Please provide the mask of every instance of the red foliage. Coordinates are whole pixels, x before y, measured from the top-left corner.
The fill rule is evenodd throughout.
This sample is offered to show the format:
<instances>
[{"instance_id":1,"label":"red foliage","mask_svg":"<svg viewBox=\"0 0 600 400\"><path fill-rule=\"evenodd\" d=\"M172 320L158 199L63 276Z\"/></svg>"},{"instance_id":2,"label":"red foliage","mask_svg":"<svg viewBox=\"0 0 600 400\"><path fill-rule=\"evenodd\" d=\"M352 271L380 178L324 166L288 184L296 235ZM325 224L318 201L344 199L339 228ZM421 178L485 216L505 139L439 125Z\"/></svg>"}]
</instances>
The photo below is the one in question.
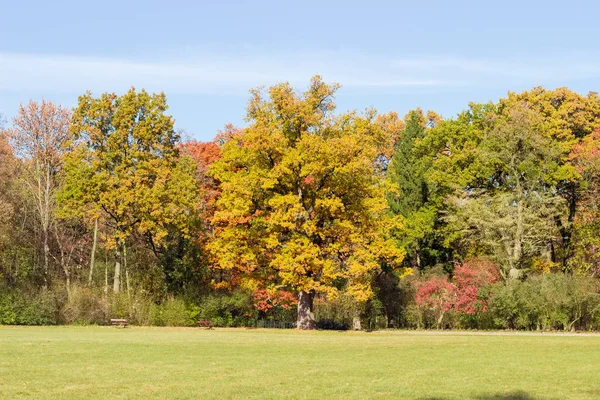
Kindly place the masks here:
<instances>
[{"instance_id":1,"label":"red foliage","mask_svg":"<svg viewBox=\"0 0 600 400\"><path fill-rule=\"evenodd\" d=\"M219 146L213 142L200 142L195 140L193 141L189 141L183 144L183 150L184 154L189 155L197 164L198 171L205 175L210 165L215 161L219 159L221 155Z\"/></svg>"},{"instance_id":2,"label":"red foliage","mask_svg":"<svg viewBox=\"0 0 600 400\"><path fill-rule=\"evenodd\" d=\"M220 148L215 142L208 142L188 141L182 145L182 150L183 154L187 155L195 161L197 173L196 178L201 191L201 196L198 203L198 210L203 224L208 229L202 229L201 232L209 232L210 222L215 210L215 204L220 194L218 181L208 175L208 171L212 163L218 160L221 156ZM203 240L206 238L199 238Z\"/></svg>"},{"instance_id":3,"label":"red foliage","mask_svg":"<svg viewBox=\"0 0 600 400\"><path fill-rule=\"evenodd\" d=\"M416 301L417 305L439 312L445 312L450 310L454 304L456 291L456 287L444 277L440 276L435 276L426 281L419 283L417 288Z\"/></svg>"},{"instance_id":4,"label":"red foliage","mask_svg":"<svg viewBox=\"0 0 600 400\"><path fill-rule=\"evenodd\" d=\"M442 276L436 276L418 284L416 298L416 304L439 313L446 312L450 310L472 315L487 311L487 301L479 295L481 290L499 280L498 267L493 263L483 259L472 259L456 267L454 273L454 278L452 283Z\"/></svg>"},{"instance_id":5,"label":"red foliage","mask_svg":"<svg viewBox=\"0 0 600 400\"><path fill-rule=\"evenodd\" d=\"M267 312L273 308L280 307L287 310L296 305L298 301L292 293L284 290L259 288L253 293L254 305L256 309L263 312Z\"/></svg>"},{"instance_id":6,"label":"red foliage","mask_svg":"<svg viewBox=\"0 0 600 400\"><path fill-rule=\"evenodd\" d=\"M303 179L303 183L306 185L310 185L314 183L315 182L315 178L310 176L308 176Z\"/></svg>"},{"instance_id":7,"label":"red foliage","mask_svg":"<svg viewBox=\"0 0 600 400\"><path fill-rule=\"evenodd\" d=\"M493 263L487 260L481 259L472 259L455 268L454 275L454 282L457 289L457 296L454 306L456 311L468 314L473 315L480 311L484 312L487 311L487 303L485 299L478 297L481 289L499 280L499 275L497 266Z\"/></svg>"}]
</instances>

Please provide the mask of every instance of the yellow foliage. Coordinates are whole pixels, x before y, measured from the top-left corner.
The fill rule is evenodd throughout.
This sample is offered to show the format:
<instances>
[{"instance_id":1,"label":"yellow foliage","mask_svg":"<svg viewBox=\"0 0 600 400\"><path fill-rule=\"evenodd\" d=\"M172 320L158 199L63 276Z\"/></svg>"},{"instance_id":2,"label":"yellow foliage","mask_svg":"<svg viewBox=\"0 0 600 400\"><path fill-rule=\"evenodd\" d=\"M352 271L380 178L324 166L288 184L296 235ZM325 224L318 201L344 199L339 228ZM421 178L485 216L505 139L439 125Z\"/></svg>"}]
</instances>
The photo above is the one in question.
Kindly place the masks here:
<instances>
[{"instance_id":1,"label":"yellow foliage","mask_svg":"<svg viewBox=\"0 0 600 400\"><path fill-rule=\"evenodd\" d=\"M372 275L383 262L396 266L402 261L405 253L394 244L392 230L402 229L403 222L389 213L384 195L385 183L377 159L389 150L401 125L396 116L377 117L372 110L361 116L355 113L334 116L333 96L338 86L324 84L319 77L314 77L307 91L300 95L287 84L281 84L265 90L253 90L247 110L250 125L237 136L223 144L221 159L213 164L210 173L221 182L222 193L214 217L215 237L208 247L220 268L235 269L262 280L271 278L272 284L284 285L298 291L318 292L334 298L341 282L346 282L347 291L362 302L373 295L370 285Z\"/></svg>"}]
</instances>

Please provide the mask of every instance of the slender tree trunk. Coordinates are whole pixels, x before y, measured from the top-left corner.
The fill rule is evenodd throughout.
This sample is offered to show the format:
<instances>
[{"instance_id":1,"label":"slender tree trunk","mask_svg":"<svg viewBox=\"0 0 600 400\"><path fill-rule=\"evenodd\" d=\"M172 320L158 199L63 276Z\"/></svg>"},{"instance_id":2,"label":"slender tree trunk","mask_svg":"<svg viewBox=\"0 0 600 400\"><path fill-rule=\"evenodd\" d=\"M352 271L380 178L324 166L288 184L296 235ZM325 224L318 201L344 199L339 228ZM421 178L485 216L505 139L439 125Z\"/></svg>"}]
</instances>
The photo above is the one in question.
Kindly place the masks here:
<instances>
[{"instance_id":1,"label":"slender tree trunk","mask_svg":"<svg viewBox=\"0 0 600 400\"><path fill-rule=\"evenodd\" d=\"M116 245L115 254L115 266L113 286L113 292L117 294L120 290L120 285L121 263L121 246L122 246L120 241L118 241Z\"/></svg>"},{"instance_id":2,"label":"slender tree trunk","mask_svg":"<svg viewBox=\"0 0 600 400\"><path fill-rule=\"evenodd\" d=\"M69 267L72 254L72 251L67 255L64 248L62 243L61 238L55 225L54 235L55 234L56 243L58 247L60 254L60 260L58 260L62 268L65 275L65 281L68 299L71 300L71 276Z\"/></svg>"},{"instance_id":3,"label":"slender tree trunk","mask_svg":"<svg viewBox=\"0 0 600 400\"><path fill-rule=\"evenodd\" d=\"M94 228L93 241L91 253L90 258L90 267L88 281L88 286L92 287L93 274L95 263L95 257L97 244L98 222L98 218L96 218L94 224Z\"/></svg>"},{"instance_id":4,"label":"slender tree trunk","mask_svg":"<svg viewBox=\"0 0 600 400\"><path fill-rule=\"evenodd\" d=\"M105 271L104 293L107 294L108 292L108 253L105 249Z\"/></svg>"},{"instance_id":5,"label":"slender tree trunk","mask_svg":"<svg viewBox=\"0 0 600 400\"><path fill-rule=\"evenodd\" d=\"M524 212L523 208L524 196L520 181L517 181L516 185L517 203L517 217L513 251L511 263L511 268L509 272L509 277L513 279L520 276L519 268L522 256L522 247L524 232Z\"/></svg>"},{"instance_id":6,"label":"slender tree trunk","mask_svg":"<svg viewBox=\"0 0 600 400\"><path fill-rule=\"evenodd\" d=\"M71 299L71 284L70 273L67 271L65 271L66 281L66 285L67 295L68 299Z\"/></svg>"},{"instance_id":7,"label":"slender tree trunk","mask_svg":"<svg viewBox=\"0 0 600 400\"><path fill-rule=\"evenodd\" d=\"M128 271L127 262L127 252L125 244L123 244L123 265L125 272L126 284L126 288L127 294L129 301L131 301L130 288L130 284Z\"/></svg>"},{"instance_id":8,"label":"slender tree trunk","mask_svg":"<svg viewBox=\"0 0 600 400\"><path fill-rule=\"evenodd\" d=\"M443 319L445 314L446 313L442 311L440 315L438 317L436 322L437 328L437 329L441 329L442 327Z\"/></svg>"},{"instance_id":9,"label":"slender tree trunk","mask_svg":"<svg viewBox=\"0 0 600 400\"><path fill-rule=\"evenodd\" d=\"M48 288L48 284L49 262L49 244L48 246L49 238L49 234L48 229L47 227L43 227L43 241L42 246L43 244L44 264L44 269L43 273L44 277L43 276L44 282L44 288Z\"/></svg>"},{"instance_id":10,"label":"slender tree trunk","mask_svg":"<svg viewBox=\"0 0 600 400\"><path fill-rule=\"evenodd\" d=\"M298 305L297 324L297 328L301 330L308 330L315 329L315 322L313 312L313 308L314 292L310 292L300 291L299 296Z\"/></svg>"},{"instance_id":11,"label":"slender tree trunk","mask_svg":"<svg viewBox=\"0 0 600 400\"><path fill-rule=\"evenodd\" d=\"M517 224L515 234L515 238L513 254L513 263L515 266L518 265L522 256L522 245L524 229L523 224L523 206L522 201L520 198L517 203Z\"/></svg>"},{"instance_id":12,"label":"slender tree trunk","mask_svg":"<svg viewBox=\"0 0 600 400\"><path fill-rule=\"evenodd\" d=\"M44 278L45 287L48 287L49 262L50 252L49 246L48 241L49 243L50 217L51 209L50 205L51 191L51 180L50 169L47 161L44 166L45 172L45 187L43 191L44 204L43 205L42 219L44 240Z\"/></svg>"}]
</instances>

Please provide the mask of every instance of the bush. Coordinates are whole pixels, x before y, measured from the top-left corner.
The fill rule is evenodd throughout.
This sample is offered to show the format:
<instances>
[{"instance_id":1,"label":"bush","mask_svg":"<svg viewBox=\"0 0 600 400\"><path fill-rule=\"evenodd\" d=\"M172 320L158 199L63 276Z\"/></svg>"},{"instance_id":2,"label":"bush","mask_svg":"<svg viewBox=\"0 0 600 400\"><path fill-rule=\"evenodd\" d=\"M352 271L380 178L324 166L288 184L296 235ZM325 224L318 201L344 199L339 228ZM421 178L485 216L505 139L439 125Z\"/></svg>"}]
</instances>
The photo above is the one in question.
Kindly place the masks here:
<instances>
[{"instance_id":1,"label":"bush","mask_svg":"<svg viewBox=\"0 0 600 400\"><path fill-rule=\"evenodd\" d=\"M256 319L256 310L253 306L253 299L251 295L241 291L237 291L230 294L212 294L203 298L197 308L193 308L191 311L198 319L209 320L216 326L225 327L254 326Z\"/></svg>"},{"instance_id":2,"label":"bush","mask_svg":"<svg viewBox=\"0 0 600 400\"><path fill-rule=\"evenodd\" d=\"M362 307L351 297L341 293L336 299L327 299L324 297L319 297L315 298L313 311L315 316L316 325L318 329L347 330L352 328L354 318L363 312Z\"/></svg>"},{"instance_id":3,"label":"bush","mask_svg":"<svg viewBox=\"0 0 600 400\"><path fill-rule=\"evenodd\" d=\"M420 309L417 305L413 303L408 305L404 310L402 323L404 327L411 329L422 329L426 326L424 324L423 314Z\"/></svg>"},{"instance_id":4,"label":"bush","mask_svg":"<svg viewBox=\"0 0 600 400\"><path fill-rule=\"evenodd\" d=\"M62 308L61 315L62 322L69 324L104 324L108 323L109 317L109 305L106 298L103 294L86 287L80 286L76 286L71 289L71 294Z\"/></svg>"},{"instance_id":5,"label":"bush","mask_svg":"<svg viewBox=\"0 0 600 400\"><path fill-rule=\"evenodd\" d=\"M43 291L29 295L16 291L11 292L3 291L0 294L0 325L54 325L58 323L58 309L56 300L50 291Z\"/></svg>"},{"instance_id":6,"label":"bush","mask_svg":"<svg viewBox=\"0 0 600 400\"><path fill-rule=\"evenodd\" d=\"M157 326L168 326L172 327L179 326L192 326L196 325L196 321L195 321L183 300L174 298L171 298L161 304L155 305L151 308L150 317L150 325Z\"/></svg>"},{"instance_id":7,"label":"bush","mask_svg":"<svg viewBox=\"0 0 600 400\"><path fill-rule=\"evenodd\" d=\"M512 280L494 285L491 292L490 309L495 327L502 328L529 330L591 330L600 328L600 286L597 280L591 277L580 277L557 273L538 276L533 276L524 281Z\"/></svg>"},{"instance_id":8,"label":"bush","mask_svg":"<svg viewBox=\"0 0 600 400\"><path fill-rule=\"evenodd\" d=\"M424 324L426 328L435 328L440 329L448 326L453 308L456 302L457 296L457 288L443 276L434 276L429 279L418 283L417 288L417 292L415 301L423 316Z\"/></svg>"}]
</instances>

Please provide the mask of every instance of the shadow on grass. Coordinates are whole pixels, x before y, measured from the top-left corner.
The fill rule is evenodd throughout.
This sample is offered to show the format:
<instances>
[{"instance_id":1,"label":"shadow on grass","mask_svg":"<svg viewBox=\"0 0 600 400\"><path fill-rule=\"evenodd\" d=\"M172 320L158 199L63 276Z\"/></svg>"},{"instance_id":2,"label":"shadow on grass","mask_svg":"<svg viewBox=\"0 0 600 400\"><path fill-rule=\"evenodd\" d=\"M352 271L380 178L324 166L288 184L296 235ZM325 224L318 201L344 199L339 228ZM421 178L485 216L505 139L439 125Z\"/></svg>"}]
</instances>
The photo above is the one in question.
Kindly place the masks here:
<instances>
[{"instance_id":1,"label":"shadow on grass","mask_svg":"<svg viewBox=\"0 0 600 400\"><path fill-rule=\"evenodd\" d=\"M484 394L477 395L471 398L475 400L535 400L535 397L523 391L516 391L508 393ZM446 400L449 398L441 397L429 397L423 400Z\"/></svg>"},{"instance_id":2,"label":"shadow on grass","mask_svg":"<svg viewBox=\"0 0 600 400\"><path fill-rule=\"evenodd\" d=\"M536 398L531 395L523 391L516 391L511 393L499 394L489 394L479 395L474 398L480 400L533 400Z\"/></svg>"}]
</instances>

